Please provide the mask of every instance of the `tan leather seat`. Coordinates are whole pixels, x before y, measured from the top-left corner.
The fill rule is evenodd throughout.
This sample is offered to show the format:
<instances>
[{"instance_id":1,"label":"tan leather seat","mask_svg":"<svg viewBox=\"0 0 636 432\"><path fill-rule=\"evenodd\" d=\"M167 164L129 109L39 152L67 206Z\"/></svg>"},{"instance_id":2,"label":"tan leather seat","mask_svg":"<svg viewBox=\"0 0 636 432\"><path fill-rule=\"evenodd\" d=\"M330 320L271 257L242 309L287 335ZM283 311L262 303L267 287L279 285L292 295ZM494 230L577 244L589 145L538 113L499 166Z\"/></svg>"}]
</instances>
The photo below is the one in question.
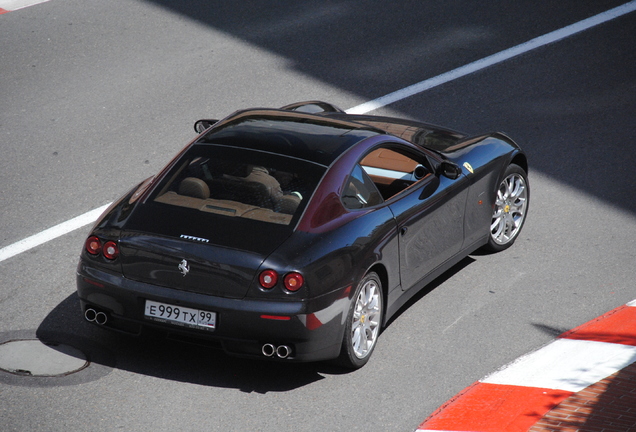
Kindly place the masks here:
<instances>
[{"instance_id":1,"label":"tan leather seat","mask_svg":"<svg viewBox=\"0 0 636 432\"><path fill-rule=\"evenodd\" d=\"M248 181L244 179L227 176L224 178L216 178L209 181L209 187L211 188L210 197L216 199L231 200L260 207L273 208L273 204L266 186L260 183Z\"/></svg>"},{"instance_id":2,"label":"tan leather seat","mask_svg":"<svg viewBox=\"0 0 636 432\"><path fill-rule=\"evenodd\" d=\"M268 200L269 200L276 205L283 195L279 182L272 176L271 176L266 168L259 166L248 166L249 174L245 178L246 181L262 184L266 190Z\"/></svg>"},{"instance_id":3,"label":"tan leather seat","mask_svg":"<svg viewBox=\"0 0 636 432\"><path fill-rule=\"evenodd\" d=\"M180 182L178 194L193 197L195 198L206 199L210 197L210 191L208 186L203 180L193 177L188 177Z\"/></svg>"}]
</instances>

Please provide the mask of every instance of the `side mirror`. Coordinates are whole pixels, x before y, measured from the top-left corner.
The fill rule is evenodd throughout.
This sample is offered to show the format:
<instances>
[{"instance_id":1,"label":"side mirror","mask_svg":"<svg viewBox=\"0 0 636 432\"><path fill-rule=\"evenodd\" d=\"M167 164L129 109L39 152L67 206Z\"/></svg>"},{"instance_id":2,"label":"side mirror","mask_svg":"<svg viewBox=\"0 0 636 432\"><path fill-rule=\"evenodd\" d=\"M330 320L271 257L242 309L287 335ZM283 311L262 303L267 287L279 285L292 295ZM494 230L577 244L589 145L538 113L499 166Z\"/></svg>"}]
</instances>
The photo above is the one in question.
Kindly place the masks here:
<instances>
[{"instance_id":1,"label":"side mirror","mask_svg":"<svg viewBox=\"0 0 636 432\"><path fill-rule=\"evenodd\" d=\"M194 124L194 131L200 134L218 122L218 120L210 119L203 119L196 121Z\"/></svg>"},{"instance_id":2,"label":"side mirror","mask_svg":"<svg viewBox=\"0 0 636 432\"><path fill-rule=\"evenodd\" d=\"M458 165L453 162L444 159L441 163L438 169L438 173L452 180L454 180L460 177L462 173L462 169Z\"/></svg>"}]
</instances>

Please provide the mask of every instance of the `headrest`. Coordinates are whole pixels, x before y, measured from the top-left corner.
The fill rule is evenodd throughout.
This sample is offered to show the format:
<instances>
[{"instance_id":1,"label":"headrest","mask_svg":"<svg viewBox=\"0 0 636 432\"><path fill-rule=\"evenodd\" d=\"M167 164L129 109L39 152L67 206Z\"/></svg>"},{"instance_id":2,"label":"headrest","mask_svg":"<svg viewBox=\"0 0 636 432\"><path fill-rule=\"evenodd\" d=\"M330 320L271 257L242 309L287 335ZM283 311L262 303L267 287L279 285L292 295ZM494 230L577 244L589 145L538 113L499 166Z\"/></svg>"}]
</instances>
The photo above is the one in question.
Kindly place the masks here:
<instances>
[{"instance_id":1,"label":"headrest","mask_svg":"<svg viewBox=\"0 0 636 432\"><path fill-rule=\"evenodd\" d=\"M196 198L205 199L209 198L210 192L208 185L202 180L194 177L188 177L180 182L178 194Z\"/></svg>"},{"instance_id":2,"label":"headrest","mask_svg":"<svg viewBox=\"0 0 636 432\"><path fill-rule=\"evenodd\" d=\"M235 177L244 178L248 176L252 171L253 167L253 165L247 164L239 164L235 166L226 174L228 174Z\"/></svg>"}]
</instances>

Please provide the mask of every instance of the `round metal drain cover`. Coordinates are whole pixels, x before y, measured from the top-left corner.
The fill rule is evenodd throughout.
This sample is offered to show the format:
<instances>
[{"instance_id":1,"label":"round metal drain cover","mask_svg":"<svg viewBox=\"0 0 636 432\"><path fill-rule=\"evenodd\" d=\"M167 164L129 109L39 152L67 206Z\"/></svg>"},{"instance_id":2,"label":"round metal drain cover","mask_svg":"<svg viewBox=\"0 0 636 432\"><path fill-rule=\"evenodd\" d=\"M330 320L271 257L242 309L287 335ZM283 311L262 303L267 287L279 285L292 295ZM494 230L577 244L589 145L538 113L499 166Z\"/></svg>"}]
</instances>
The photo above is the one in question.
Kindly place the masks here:
<instances>
[{"instance_id":1,"label":"round metal drain cover","mask_svg":"<svg viewBox=\"0 0 636 432\"><path fill-rule=\"evenodd\" d=\"M56 376L64 376L81 370L88 366L88 361L85 355L79 350L67 345L45 344L37 339L29 339L25 340L13 340L0 344L0 369L17 375L47 377Z\"/></svg>"}]
</instances>

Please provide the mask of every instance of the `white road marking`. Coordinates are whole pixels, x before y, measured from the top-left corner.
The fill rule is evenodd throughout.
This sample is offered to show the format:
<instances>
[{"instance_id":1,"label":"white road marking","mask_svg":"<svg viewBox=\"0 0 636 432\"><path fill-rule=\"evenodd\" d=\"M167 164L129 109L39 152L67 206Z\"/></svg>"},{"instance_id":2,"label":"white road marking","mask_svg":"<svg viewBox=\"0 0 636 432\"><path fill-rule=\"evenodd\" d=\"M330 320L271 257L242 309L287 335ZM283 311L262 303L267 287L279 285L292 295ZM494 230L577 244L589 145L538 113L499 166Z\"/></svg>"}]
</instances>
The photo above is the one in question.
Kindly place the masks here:
<instances>
[{"instance_id":1,"label":"white road marking","mask_svg":"<svg viewBox=\"0 0 636 432\"><path fill-rule=\"evenodd\" d=\"M348 114L363 114L406 98L496 64L551 43L558 41L636 10L636 0L633 0L625 4L558 30L552 32L506 50L432 78L425 80L382 97L362 104L347 110ZM0 262L89 224L95 221L108 205L106 205L55 226L32 236L0 249ZM12 10L44 2L49 0L0 0L0 9Z\"/></svg>"},{"instance_id":2,"label":"white road marking","mask_svg":"<svg viewBox=\"0 0 636 432\"><path fill-rule=\"evenodd\" d=\"M49 1L50 0L0 0L0 9L7 11L13 11L27 7L42 3Z\"/></svg>"},{"instance_id":3,"label":"white road marking","mask_svg":"<svg viewBox=\"0 0 636 432\"><path fill-rule=\"evenodd\" d=\"M564 339L559 339L540 349L530 354L520 358L511 364L480 381L484 383L553 389L577 392L599 381L633 363L636 359L636 346L584 340Z\"/></svg>"},{"instance_id":4,"label":"white road marking","mask_svg":"<svg viewBox=\"0 0 636 432\"><path fill-rule=\"evenodd\" d=\"M634 0L628 3L555 31L549 33L508 49L450 71L432 78L425 80L389 94L349 109L345 112L351 114L363 114L401 100L430 89L473 73L549 44L563 39L634 11L636 7L636 1Z\"/></svg>"},{"instance_id":5,"label":"white road marking","mask_svg":"<svg viewBox=\"0 0 636 432\"><path fill-rule=\"evenodd\" d=\"M0 249L0 262L36 247L42 244L66 234L96 221L99 216L105 211L110 204L107 204L103 206L52 227L41 232Z\"/></svg>"}]
</instances>

